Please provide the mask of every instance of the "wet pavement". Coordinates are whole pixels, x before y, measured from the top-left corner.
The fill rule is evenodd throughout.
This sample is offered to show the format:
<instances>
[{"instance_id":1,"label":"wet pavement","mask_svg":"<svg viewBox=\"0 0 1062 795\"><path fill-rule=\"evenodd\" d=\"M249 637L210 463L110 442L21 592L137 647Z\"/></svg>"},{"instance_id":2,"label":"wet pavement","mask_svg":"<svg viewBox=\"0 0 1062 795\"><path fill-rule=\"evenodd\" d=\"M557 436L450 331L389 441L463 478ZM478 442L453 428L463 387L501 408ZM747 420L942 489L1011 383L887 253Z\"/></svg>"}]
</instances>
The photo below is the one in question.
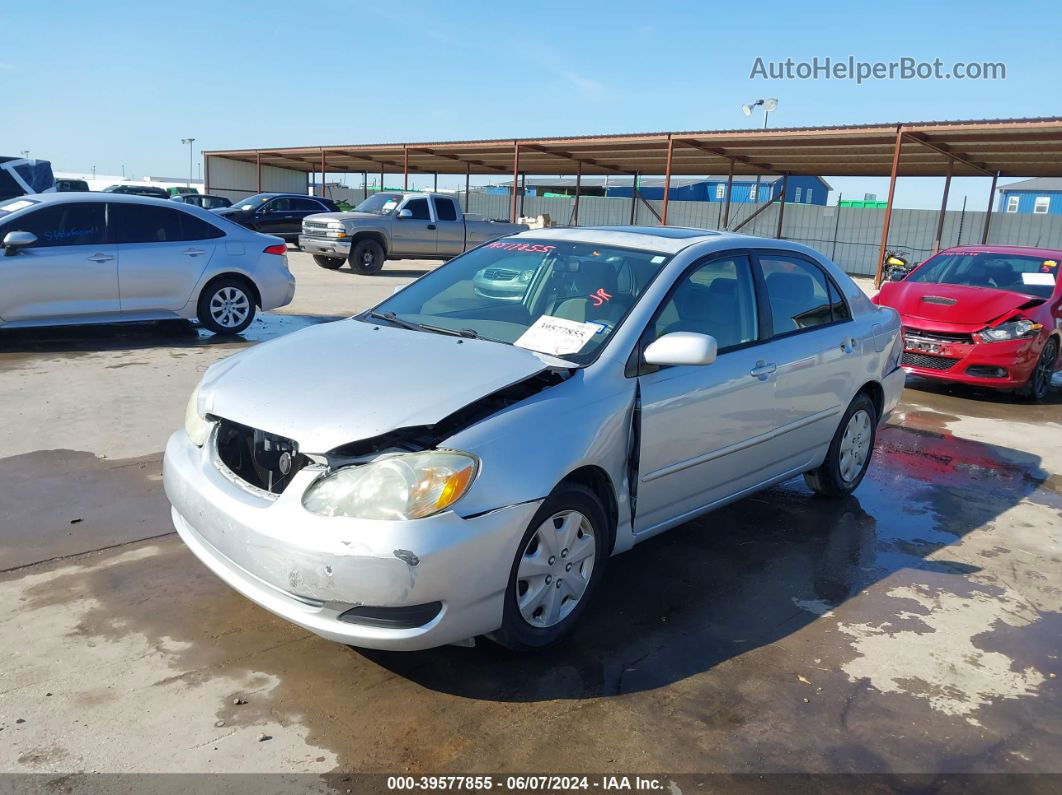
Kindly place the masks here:
<instances>
[{"instance_id":1,"label":"wet pavement","mask_svg":"<svg viewBox=\"0 0 1062 795\"><path fill-rule=\"evenodd\" d=\"M247 771L528 772L925 773L931 786L962 772L1062 772L1062 647L1062 407L1059 393L1045 406L913 381L889 427L881 431L869 474L854 496L838 501L816 498L796 479L656 537L609 561L603 584L570 642L537 655L517 656L488 643L406 654L360 651L323 641L272 616L223 585L173 537L161 488L157 438L180 421L134 401L136 443L101 432L99 445L80 445L68 432L62 445L34 447L9 428L0 462L0 600L9 607L1 618L0 701L0 770L61 773L76 771ZM160 345L119 334L122 341L36 338L19 350L0 349L0 412L6 383L61 377L78 357L103 376L140 369L165 388L175 352L194 356L217 347L198 338ZM109 399L107 391L80 394L98 414ZM56 422L64 427L90 427L77 413ZM187 381L214 353L180 375Z\"/></svg>"}]
</instances>

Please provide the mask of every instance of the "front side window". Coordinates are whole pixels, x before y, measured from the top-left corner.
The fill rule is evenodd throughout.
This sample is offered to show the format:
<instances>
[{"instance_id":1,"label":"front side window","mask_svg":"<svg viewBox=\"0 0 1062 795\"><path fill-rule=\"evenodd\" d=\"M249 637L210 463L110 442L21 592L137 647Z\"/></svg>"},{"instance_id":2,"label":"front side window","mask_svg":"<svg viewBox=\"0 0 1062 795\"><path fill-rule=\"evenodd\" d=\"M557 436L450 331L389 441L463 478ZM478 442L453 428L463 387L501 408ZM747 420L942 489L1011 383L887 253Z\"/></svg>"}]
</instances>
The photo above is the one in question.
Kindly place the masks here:
<instances>
[{"instance_id":1,"label":"front side window","mask_svg":"<svg viewBox=\"0 0 1062 795\"><path fill-rule=\"evenodd\" d=\"M698 267L682 277L668 299L663 304L655 319L652 331L654 339L676 331L697 332L715 337L721 351L756 340L758 333L756 302L750 263L748 257L742 255L714 260Z\"/></svg>"},{"instance_id":2,"label":"front side window","mask_svg":"<svg viewBox=\"0 0 1062 795\"><path fill-rule=\"evenodd\" d=\"M1034 214L1047 214L1050 206L1050 196L1037 196L1034 205Z\"/></svg>"},{"instance_id":3,"label":"front side window","mask_svg":"<svg viewBox=\"0 0 1062 795\"><path fill-rule=\"evenodd\" d=\"M1012 195L1008 197L1006 209L1006 213L1017 213L1019 206L1020 196Z\"/></svg>"},{"instance_id":4,"label":"front side window","mask_svg":"<svg viewBox=\"0 0 1062 795\"><path fill-rule=\"evenodd\" d=\"M101 202L87 203L65 203L51 204L29 213L6 225L3 232L22 231L33 233L38 239L33 248L83 245L97 245L107 242L105 205Z\"/></svg>"},{"instance_id":5,"label":"front side window","mask_svg":"<svg viewBox=\"0 0 1062 795\"><path fill-rule=\"evenodd\" d=\"M416 198L407 202L403 209L409 210L412 214L413 220L430 220L428 201L426 198Z\"/></svg>"},{"instance_id":6,"label":"front side window","mask_svg":"<svg viewBox=\"0 0 1062 795\"><path fill-rule=\"evenodd\" d=\"M453 201L449 199L434 198L436 213L439 221L455 221L459 218Z\"/></svg>"},{"instance_id":7,"label":"front side window","mask_svg":"<svg viewBox=\"0 0 1062 795\"><path fill-rule=\"evenodd\" d=\"M424 275L361 318L367 322L381 322L381 316L394 312L395 324L414 324L428 331L476 336L547 353L551 335L570 334L575 343L560 356L579 365L590 363L671 256L652 251L618 248L578 242L504 238L477 248Z\"/></svg>"},{"instance_id":8,"label":"front side window","mask_svg":"<svg viewBox=\"0 0 1062 795\"><path fill-rule=\"evenodd\" d=\"M820 268L801 258L772 253L760 255L760 263L765 282L773 324L773 331L776 336L831 323L834 319L832 315L830 289L825 275Z\"/></svg>"},{"instance_id":9,"label":"front side window","mask_svg":"<svg viewBox=\"0 0 1062 795\"><path fill-rule=\"evenodd\" d=\"M279 213L292 211L292 200L288 198L277 198L265 205L264 213Z\"/></svg>"},{"instance_id":10,"label":"front side window","mask_svg":"<svg viewBox=\"0 0 1062 795\"><path fill-rule=\"evenodd\" d=\"M999 289L1048 298L1052 293L1056 284L1059 265L1057 260L1031 256L1001 254L989 252L969 253L942 253L928 260L904 281Z\"/></svg>"}]
</instances>

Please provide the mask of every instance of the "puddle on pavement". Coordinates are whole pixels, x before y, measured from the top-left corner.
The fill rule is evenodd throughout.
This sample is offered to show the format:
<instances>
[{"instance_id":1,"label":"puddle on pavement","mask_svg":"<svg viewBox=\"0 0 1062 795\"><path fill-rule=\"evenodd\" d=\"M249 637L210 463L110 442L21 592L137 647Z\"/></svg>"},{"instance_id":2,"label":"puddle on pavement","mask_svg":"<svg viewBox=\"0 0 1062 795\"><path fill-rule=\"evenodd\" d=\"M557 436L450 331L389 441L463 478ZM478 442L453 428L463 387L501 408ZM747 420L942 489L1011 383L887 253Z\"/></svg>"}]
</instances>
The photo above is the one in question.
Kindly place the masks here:
<instances>
[{"instance_id":1,"label":"puddle on pavement","mask_svg":"<svg viewBox=\"0 0 1062 795\"><path fill-rule=\"evenodd\" d=\"M909 769L910 745L904 738L913 721L939 744L919 751L919 760L930 766L999 745L992 733L933 707L919 682L900 682L891 693L843 671L853 660L888 668L875 647L887 635L915 639L941 630L931 608L895 594L948 592L950 612L965 601L1000 599L1005 589L972 580L989 567L1006 567L1011 538L989 536L984 557L953 559L964 540L1035 497L1044 477L1037 458L936 432L890 428L881 434L870 474L854 496L840 500L818 499L796 480L700 518L609 561L606 577L571 641L536 655L516 656L483 640L473 649L452 647L408 654L353 650L318 639L265 612L221 583L173 538L157 540L158 554L60 576L27 589L21 611L85 598L87 606L73 641L118 641L128 633L141 633L166 653L177 679L190 686L223 675L251 682L262 675L278 684L241 707L224 698L205 719L248 728L268 718L304 728L308 744L333 751L346 769L434 770L539 769L544 758L559 769L587 769L586 744L559 751L544 728L558 722L588 741L594 758L640 758L651 769L703 769L707 758L745 770L750 759L789 770L794 756L835 764L839 754L862 770ZM1009 589L974 637L960 638L956 648L992 651L1039 672L1057 664L1043 635L1058 624L1030 622L995 634L993 622L1016 598ZM1061 697L1030 674L1021 681L1037 694L999 703L989 694L975 713L982 725L1028 726L1059 709ZM873 626L860 639L842 633L841 626ZM670 741L647 752L643 740L647 733ZM821 728L808 738L807 721Z\"/></svg>"}]
</instances>

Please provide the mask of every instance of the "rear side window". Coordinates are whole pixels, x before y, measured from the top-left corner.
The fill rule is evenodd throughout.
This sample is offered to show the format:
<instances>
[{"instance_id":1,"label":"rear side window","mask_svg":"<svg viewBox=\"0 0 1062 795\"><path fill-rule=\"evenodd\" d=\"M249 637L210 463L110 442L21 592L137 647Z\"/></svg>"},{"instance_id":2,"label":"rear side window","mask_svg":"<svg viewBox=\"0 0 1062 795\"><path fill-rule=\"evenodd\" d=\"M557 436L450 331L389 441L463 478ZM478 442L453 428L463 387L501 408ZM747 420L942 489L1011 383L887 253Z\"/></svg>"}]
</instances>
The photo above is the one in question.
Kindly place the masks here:
<instances>
[{"instance_id":1,"label":"rear side window","mask_svg":"<svg viewBox=\"0 0 1062 795\"><path fill-rule=\"evenodd\" d=\"M310 199L291 199L292 211L317 213L326 211L326 208L318 202Z\"/></svg>"},{"instance_id":2,"label":"rear side window","mask_svg":"<svg viewBox=\"0 0 1062 795\"><path fill-rule=\"evenodd\" d=\"M418 220L430 220L428 205L428 200L425 198L419 198L408 201L403 209L409 209L412 213L412 218Z\"/></svg>"},{"instance_id":3,"label":"rear side window","mask_svg":"<svg viewBox=\"0 0 1062 795\"><path fill-rule=\"evenodd\" d=\"M435 198L434 200L438 220L443 221L456 221L458 217L453 201L449 199L443 199Z\"/></svg>"},{"instance_id":4,"label":"rear side window","mask_svg":"<svg viewBox=\"0 0 1062 795\"><path fill-rule=\"evenodd\" d=\"M210 239L222 237L224 233L219 229L204 221L183 211L150 205L126 204L111 204L112 218L116 218L116 243L156 243Z\"/></svg>"},{"instance_id":5,"label":"rear side window","mask_svg":"<svg viewBox=\"0 0 1062 795\"><path fill-rule=\"evenodd\" d=\"M833 322L829 282L820 268L801 258L773 253L769 255L761 255L759 259L766 286L773 323L773 331L776 336L787 334Z\"/></svg>"},{"instance_id":6,"label":"rear side window","mask_svg":"<svg viewBox=\"0 0 1062 795\"><path fill-rule=\"evenodd\" d=\"M6 225L4 231L23 231L33 233L38 239L33 247L51 247L81 245L98 245L106 242L106 224L105 205L99 201L91 203L71 203L51 204L29 213Z\"/></svg>"}]
</instances>

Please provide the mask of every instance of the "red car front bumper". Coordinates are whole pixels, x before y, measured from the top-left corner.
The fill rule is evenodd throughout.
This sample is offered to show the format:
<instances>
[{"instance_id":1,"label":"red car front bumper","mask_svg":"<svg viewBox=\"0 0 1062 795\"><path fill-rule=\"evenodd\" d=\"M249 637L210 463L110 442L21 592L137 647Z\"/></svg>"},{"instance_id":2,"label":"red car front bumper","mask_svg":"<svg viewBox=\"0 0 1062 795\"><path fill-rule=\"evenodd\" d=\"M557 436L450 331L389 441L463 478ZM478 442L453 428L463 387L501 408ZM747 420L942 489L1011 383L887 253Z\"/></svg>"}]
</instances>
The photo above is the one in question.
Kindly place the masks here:
<instances>
[{"instance_id":1,"label":"red car front bumper","mask_svg":"<svg viewBox=\"0 0 1062 795\"><path fill-rule=\"evenodd\" d=\"M921 330L904 326L904 352L900 363L908 373L926 378L1003 389L1014 389L1024 384L1029 378L1038 358L1044 340L1037 337L1003 342L980 343L972 335Z\"/></svg>"}]
</instances>

